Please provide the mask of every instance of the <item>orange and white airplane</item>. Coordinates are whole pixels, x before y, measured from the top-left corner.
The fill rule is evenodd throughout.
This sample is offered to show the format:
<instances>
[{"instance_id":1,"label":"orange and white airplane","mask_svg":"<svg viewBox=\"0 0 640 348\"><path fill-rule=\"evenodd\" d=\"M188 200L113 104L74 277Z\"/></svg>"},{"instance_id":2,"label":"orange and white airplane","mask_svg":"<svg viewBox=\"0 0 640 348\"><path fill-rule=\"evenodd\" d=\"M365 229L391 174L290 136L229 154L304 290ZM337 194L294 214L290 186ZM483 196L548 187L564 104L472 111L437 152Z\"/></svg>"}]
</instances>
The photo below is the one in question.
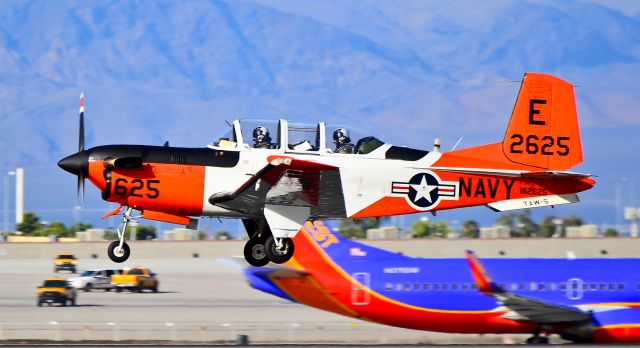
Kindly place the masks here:
<instances>
[{"instance_id":1,"label":"orange and white airplane","mask_svg":"<svg viewBox=\"0 0 640 348\"><path fill-rule=\"evenodd\" d=\"M196 227L199 216L241 218L250 238L243 253L250 265L263 266L269 262L282 263L290 259L294 249L292 239L306 221L335 219L377 217L426 212L482 205L498 211L557 205L578 202L577 193L591 188L595 183L589 175L567 171L583 160L573 86L558 78L546 74L526 73L506 133L502 142L447 152L421 150L391 145L368 134L358 134L347 127L322 123L303 124L278 120L235 120L227 131L205 148L135 145L110 145L84 149L84 100L81 95L79 151L57 163L61 168L78 176L78 191L87 177L101 192L104 200L120 204L119 208L105 215L110 216L124 212L123 221L118 229L119 239L109 245L109 257L116 262L124 262L131 251L123 240L125 227L131 219L138 217ZM142 212L139 216L132 216L132 209Z\"/></svg>"}]
</instances>

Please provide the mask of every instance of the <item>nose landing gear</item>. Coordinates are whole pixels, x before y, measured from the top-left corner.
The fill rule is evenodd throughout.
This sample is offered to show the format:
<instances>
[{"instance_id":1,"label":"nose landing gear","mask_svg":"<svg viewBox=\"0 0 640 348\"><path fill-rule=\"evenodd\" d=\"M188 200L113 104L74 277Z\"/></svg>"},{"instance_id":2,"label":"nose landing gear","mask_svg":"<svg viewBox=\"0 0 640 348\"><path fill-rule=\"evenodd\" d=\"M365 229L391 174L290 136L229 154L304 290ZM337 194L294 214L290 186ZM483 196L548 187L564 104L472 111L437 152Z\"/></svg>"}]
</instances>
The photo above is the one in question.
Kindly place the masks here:
<instances>
[{"instance_id":1,"label":"nose landing gear","mask_svg":"<svg viewBox=\"0 0 640 348\"><path fill-rule=\"evenodd\" d=\"M119 240L111 242L108 248L108 256L112 261L117 263L121 263L127 260L130 254L130 249L128 245L124 240L126 228L130 221L135 221L135 217L130 216L133 208L127 207L125 214L124 212L123 220L117 228L117 231Z\"/></svg>"}]
</instances>

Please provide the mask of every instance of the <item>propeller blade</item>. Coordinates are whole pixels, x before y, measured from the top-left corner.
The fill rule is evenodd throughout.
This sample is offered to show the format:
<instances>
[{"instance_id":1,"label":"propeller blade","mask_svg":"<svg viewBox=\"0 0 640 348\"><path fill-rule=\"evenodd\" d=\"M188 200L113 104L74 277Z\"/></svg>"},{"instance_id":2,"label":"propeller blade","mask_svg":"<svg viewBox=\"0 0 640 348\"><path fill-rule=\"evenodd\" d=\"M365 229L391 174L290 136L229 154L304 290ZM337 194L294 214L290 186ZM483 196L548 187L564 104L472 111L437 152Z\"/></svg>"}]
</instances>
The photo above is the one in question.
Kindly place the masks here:
<instances>
[{"instance_id":1,"label":"propeller blade","mask_svg":"<svg viewBox=\"0 0 640 348\"><path fill-rule=\"evenodd\" d=\"M79 203L83 203L84 199L84 190L85 182L82 173L80 173L77 178L77 192L78 200L81 202Z\"/></svg>"},{"instance_id":2,"label":"propeller blade","mask_svg":"<svg viewBox=\"0 0 640 348\"><path fill-rule=\"evenodd\" d=\"M85 143L84 128L84 95L85 94L81 93L80 98L80 103L79 114L80 118L79 123L79 145L78 152L80 152L84 150Z\"/></svg>"}]
</instances>

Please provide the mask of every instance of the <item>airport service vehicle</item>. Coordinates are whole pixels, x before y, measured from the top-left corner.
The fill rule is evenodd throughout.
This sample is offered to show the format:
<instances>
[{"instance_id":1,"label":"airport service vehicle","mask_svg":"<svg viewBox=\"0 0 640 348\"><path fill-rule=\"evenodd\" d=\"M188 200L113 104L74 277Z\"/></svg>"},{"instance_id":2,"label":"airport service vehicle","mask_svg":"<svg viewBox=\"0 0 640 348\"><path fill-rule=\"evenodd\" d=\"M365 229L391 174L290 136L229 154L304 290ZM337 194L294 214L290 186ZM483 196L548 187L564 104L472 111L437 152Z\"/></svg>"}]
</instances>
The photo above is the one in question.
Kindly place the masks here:
<instances>
[{"instance_id":1,"label":"airport service vehicle","mask_svg":"<svg viewBox=\"0 0 640 348\"><path fill-rule=\"evenodd\" d=\"M591 188L595 183L589 175L568 171L583 160L573 86L558 78L546 74L526 73L504 139L500 142L447 152L421 150L391 145L368 134L349 134L348 127L323 123L303 124L287 121L237 120L230 124L230 128L206 148L183 148L167 146L110 145L84 149L84 100L81 95L79 151L61 160L57 165L78 177L78 194L82 193L85 177L102 192L102 199L121 205L104 217L124 213L123 220L118 229L119 240L109 244L108 255L114 262L124 262L131 252L123 238L127 223L137 217L186 225L196 229L198 216L241 218L249 237L244 249L244 256L251 265L262 266L269 262L284 263L294 254L292 239L306 221L391 216L483 205L497 211L549 206L578 202L577 193ZM132 208L141 211L140 216L132 216Z\"/></svg>"},{"instance_id":2,"label":"airport service vehicle","mask_svg":"<svg viewBox=\"0 0 640 348\"><path fill-rule=\"evenodd\" d=\"M111 276L111 284L115 287L117 292L121 292L122 290L126 290L138 292L142 292L142 290L150 290L154 292L158 292L159 281L158 281L155 273L145 267L130 267L123 270L121 274L116 274Z\"/></svg>"},{"instance_id":3,"label":"airport service vehicle","mask_svg":"<svg viewBox=\"0 0 640 348\"><path fill-rule=\"evenodd\" d=\"M76 304L77 293L75 289L71 287L67 281L63 278L54 278L49 278L45 279L42 285L37 288L37 305L41 307L44 302L50 305L54 303L58 303L63 306L68 304L75 306Z\"/></svg>"},{"instance_id":4,"label":"airport service vehicle","mask_svg":"<svg viewBox=\"0 0 640 348\"><path fill-rule=\"evenodd\" d=\"M54 272L56 273L63 270L69 271L72 273L76 273L77 269L77 261L74 255L67 253L57 255L54 261Z\"/></svg>"},{"instance_id":5,"label":"airport service vehicle","mask_svg":"<svg viewBox=\"0 0 640 348\"><path fill-rule=\"evenodd\" d=\"M480 260L469 250L464 258L448 259L413 258L346 239L335 233L324 222L307 223L295 238L297 252L287 264L270 267L250 267L245 270L245 276L254 288L282 298L342 315L387 325L412 329L454 333L492 334L511 333L532 333L527 343L547 343L549 334L557 334L567 340L578 342L617 343L640 343L639 275L640 259L538 259L532 258L510 259L505 258Z\"/></svg>"},{"instance_id":6,"label":"airport service vehicle","mask_svg":"<svg viewBox=\"0 0 640 348\"><path fill-rule=\"evenodd\" d=\"M111 282L111 276L122 273L122 269L94 269L85 271L79 276L66 279L71 286L76 289L81 289L87 292L96 289L101 289L108 291L116 287Z\"/></svg>"}]
</instances>

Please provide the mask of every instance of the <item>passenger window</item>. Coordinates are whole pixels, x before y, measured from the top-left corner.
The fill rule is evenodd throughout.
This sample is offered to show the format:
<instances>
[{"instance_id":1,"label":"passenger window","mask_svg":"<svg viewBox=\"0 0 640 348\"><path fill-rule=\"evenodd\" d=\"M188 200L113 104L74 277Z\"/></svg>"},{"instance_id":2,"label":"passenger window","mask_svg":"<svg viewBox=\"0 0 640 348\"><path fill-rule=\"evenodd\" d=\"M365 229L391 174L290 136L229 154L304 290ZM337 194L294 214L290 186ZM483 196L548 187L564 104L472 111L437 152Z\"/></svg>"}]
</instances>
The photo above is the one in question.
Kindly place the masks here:
<instances>
[{"instance_id":1,"label":"passenger window","mask_svg":"<svg viewBox=\"0 0 640 348\"><path fill-rule=\"evenodd\" d=\"M433 284L433 290L440 290L440 285L436 283L437 284Z\"/></svg>"},{"instance_id":2,"label":"passenger window","mask_svg":"<svg viewBox=\"0 0 640 348\"><path fill-rule=\"evenodd\" d=\"M430 290L430 284L423 284L423 290L428 291Z\"/></svg>"}]
</instances>

